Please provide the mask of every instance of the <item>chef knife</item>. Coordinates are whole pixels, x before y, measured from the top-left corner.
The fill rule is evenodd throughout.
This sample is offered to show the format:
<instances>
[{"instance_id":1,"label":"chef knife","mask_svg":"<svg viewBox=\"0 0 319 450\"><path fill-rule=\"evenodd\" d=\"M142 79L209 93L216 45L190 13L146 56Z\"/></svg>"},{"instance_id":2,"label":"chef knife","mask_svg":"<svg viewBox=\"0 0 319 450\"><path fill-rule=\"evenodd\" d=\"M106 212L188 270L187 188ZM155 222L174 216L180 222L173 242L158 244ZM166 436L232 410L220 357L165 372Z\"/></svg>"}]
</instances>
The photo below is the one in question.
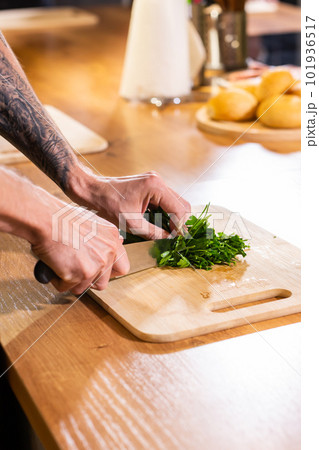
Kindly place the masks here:
<instances>
[{"instance_id":1,"label":"chef knife","mask_svg":"<svg viewBox=\"0 0 319 450\"><path fill-rule=\"evenodd\" d=\"M130 270L125 276L150 268L155 267L157 263L156 259L152 256L150 251L154 245L154 241L144 241L146 242L141 242L129 244L124 245L130 264ZM57 276L52 269L43 262L44 261L39 260L36 264L34 270L34 275L36 280L43 284L49 283L54 277L57 278ZM115 278L119 278L119 276Z\"/></svg>"}]
</instances>

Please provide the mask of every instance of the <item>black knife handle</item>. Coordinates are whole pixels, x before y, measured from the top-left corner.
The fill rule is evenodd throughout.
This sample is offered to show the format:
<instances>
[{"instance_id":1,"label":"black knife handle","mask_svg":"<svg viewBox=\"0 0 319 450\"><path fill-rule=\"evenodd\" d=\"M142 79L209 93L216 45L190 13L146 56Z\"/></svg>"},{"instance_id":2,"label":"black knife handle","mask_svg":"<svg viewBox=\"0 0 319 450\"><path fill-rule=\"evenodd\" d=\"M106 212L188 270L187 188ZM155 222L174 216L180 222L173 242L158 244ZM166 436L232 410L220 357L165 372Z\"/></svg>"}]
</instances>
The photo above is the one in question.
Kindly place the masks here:
<instances>
[{"instance_id":1,"label":"black knife handle","mask_svg":"<svg viewBox=\"0 0 319 450\"><path fill-rule=\"evenodd\" d=\"M42 261L40 259L36 264L34 268L34 275L36 280L42 284L48 284L53 278L57 278L57 276L53 270Z\"/></svg>"}]
</instances>

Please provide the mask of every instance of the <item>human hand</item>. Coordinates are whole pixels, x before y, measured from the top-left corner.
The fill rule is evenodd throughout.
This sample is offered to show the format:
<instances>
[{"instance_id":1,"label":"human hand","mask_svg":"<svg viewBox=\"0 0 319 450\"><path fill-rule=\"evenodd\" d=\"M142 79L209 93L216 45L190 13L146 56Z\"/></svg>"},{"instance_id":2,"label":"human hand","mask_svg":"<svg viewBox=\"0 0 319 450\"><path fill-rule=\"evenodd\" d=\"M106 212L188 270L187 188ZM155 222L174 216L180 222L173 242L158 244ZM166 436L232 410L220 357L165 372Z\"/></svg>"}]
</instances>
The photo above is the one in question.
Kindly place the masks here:
<instances>
[{"instance_id":1,"label":"human hand","mask_svg":"<svg viewBox=\"0 0 319 450\"><path fill-rule=\"evenodd\" d=\"M82 208L64 204L57 212L64 211L60 221L51 221L52 227L46 227L46 233L39 233L38 238L32 245L32 251L58 275L50 281L56 289L62 292L68 290L75 294L80 294L90 287L100 290L106 289L109 278L126 274L129 269L129 262L123 244L123 240L119 235L118 229L112 224L90 212Z\"/></svg>"},{"instance_id":2,"label":"human hand","mask_svg":"<svg viewBox=\"0 0 319 450\"><path fill-rule=\"evenodd\" d=\"M179 231L188 218L191 212L190 204L165 184L163 179L154 171L131 176L121 177L102 177L88 176L85 187L75 184L72 193L68 195L78 203L98 211L100 215L121 228L125 225L125 229L130 232L150 240L165 238L169 237L169 233L156 226L151 224L142 217L148 207L155 208L159 206L167 213L172 214L170 227L172 231L176 230Z\"/></svg>"}]
</instances>

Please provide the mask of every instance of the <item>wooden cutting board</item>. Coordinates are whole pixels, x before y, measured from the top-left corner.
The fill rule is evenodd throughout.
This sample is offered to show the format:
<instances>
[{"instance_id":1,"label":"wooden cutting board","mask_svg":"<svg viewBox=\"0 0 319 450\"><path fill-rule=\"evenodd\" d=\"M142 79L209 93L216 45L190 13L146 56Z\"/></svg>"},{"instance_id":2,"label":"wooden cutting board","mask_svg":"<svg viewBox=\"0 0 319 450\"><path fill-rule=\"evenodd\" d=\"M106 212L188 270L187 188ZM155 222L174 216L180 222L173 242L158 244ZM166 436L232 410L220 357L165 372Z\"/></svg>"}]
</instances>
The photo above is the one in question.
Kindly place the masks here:
<instances>
[{"instance_id":1,"label":"wooden cutting board","mask_svg":"<svg viewBox=\"0 0 319 450\"><path fill-rule=\"evenodd\" d=\"M216 231L235 232L244 237L250 236L249 242L251 247L246 257L233 266L215 266L211 271L169 268L153 268L110 281L107 289L101 292L91 290L90 295L105 309L138 338L154 342L168 342L252 323L300 312L300 252L297 248L250 222L244 220L221 207L217 207L210 210L220 214L224 217L215 219L213 225ZM197 207L195 211L201 211L203 207Z\"/></svg>"},{"instance_id":2,"label":"wooden cutting board","mask_svg":"<svg viewBox=\"0 0 319 450\"><path fill-rule=\"evenodd\" d=\"M301 128L289 129L279 129L264 127L259 121L255 123L252 121L245 122L223 121L211 120L208 115L206 106L204 106L197 111L196 116L197 126L202 130L214 134L227 136L234 139L241 138L246 141L263 143L272 142L298 142L301 138Z\"/></svg>"},{"instance_id":3,"label":"wooden cutting board","mask_svg":"<svg viewBox=\"0 0 319 450\"><path fill-rule=\"evenodd\" d=\"M45 107L53 120L57 125L76 153L85 154L99 152L104 150L109 146L106 140L82 124L56 108L47 104ZM8 164L29 161L26 157L0 135L0 164Z\"/></svg>"}]
</instances>

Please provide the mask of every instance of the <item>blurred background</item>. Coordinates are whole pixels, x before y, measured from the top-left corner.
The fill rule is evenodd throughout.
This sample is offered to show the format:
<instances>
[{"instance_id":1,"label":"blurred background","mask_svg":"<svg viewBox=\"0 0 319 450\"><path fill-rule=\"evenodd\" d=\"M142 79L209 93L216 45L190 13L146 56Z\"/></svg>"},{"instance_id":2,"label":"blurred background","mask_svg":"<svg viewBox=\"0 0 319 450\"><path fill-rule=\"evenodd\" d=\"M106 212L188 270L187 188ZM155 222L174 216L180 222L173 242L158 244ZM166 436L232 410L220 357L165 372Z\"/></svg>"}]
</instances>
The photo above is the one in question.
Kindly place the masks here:
<instances>
[{"instance_id":1,"label":"blurred background","mask_svg":"<svg viewBox=\"0 0 319 450\"><path fill-rule=\"evenodd\" d=\"M88 6L108 4L122 4L127 5L131 3L131 0L96 0L92 1L88 0L0 0L0 9L24 8L31 7L57 6Z\"/></svg>"},{"instance_id":2,"label":"blurred background","mask_svg":"<svg viewBox=\"0 0 319 450\"><path fill-rule=\"evenodd\" d=\"M253 36L248 37L247 44L247 53L250 58L268 65L283 65L288 64L300 66L300 33L285 33L283 34L265 34L257 37ZM54 0L0 0L0 10L17 8L38 7L72 6L81 7L91 7L101 5L115 5L130 6L133 0ZM300 6L302 0L280 0L282 3L291 3L289 4ZM264 3L268 1L274 3L279 0L254 0L252 1ZM210 4L214 1L205 0L204 4Z\"/></svg>"}]
</instances>

